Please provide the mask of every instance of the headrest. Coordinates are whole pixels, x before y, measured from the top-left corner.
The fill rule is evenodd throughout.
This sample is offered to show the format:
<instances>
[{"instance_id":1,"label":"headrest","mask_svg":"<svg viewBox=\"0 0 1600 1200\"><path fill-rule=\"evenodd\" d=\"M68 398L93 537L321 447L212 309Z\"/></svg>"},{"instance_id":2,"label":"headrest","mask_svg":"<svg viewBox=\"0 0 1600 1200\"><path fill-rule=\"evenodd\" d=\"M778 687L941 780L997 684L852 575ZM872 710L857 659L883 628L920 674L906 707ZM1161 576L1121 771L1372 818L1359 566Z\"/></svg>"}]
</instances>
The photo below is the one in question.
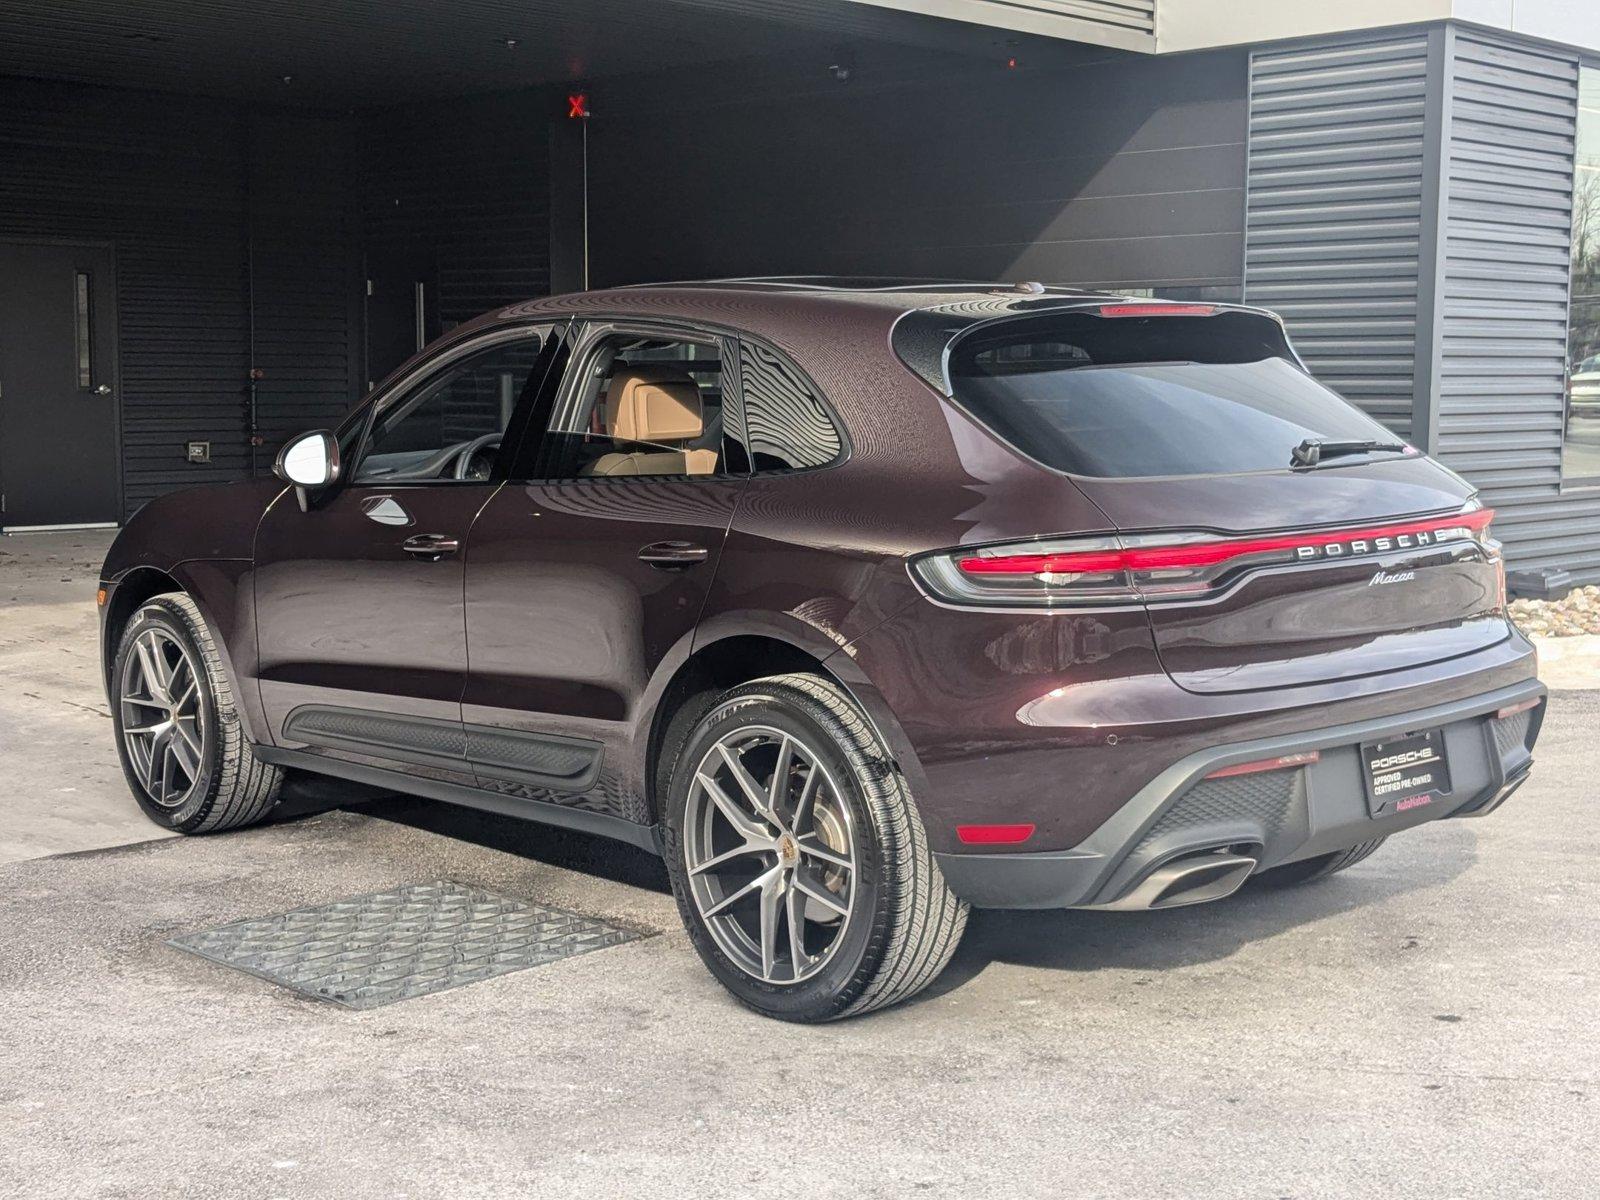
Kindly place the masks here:
<instances>
[{"instance_id":1,"label":"headrest","mask_svg":"<svg viewBox=\"0 0 1600 1200\"><path fill-rule=\"evenodd\" d=\"M702 404L698 385L687 373L669 368L627 368L616 374L611 381L605 398L605 422L607 435L622 441L659 443L698 438L703 432Z\"/></svg>"}]
</instances>

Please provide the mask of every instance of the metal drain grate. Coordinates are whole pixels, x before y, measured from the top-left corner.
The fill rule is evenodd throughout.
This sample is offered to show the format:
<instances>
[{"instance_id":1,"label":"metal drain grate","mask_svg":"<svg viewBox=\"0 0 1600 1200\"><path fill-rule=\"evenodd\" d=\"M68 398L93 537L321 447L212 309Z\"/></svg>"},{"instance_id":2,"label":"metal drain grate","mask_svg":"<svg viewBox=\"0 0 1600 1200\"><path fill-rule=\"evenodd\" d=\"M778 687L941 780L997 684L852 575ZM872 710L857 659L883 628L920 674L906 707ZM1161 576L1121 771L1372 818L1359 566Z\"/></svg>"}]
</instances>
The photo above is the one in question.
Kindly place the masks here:
<instances>
[{"instance_id":1,"label":"metal drain grate","mask_svg":"<svg viewBox=\"0 0 1600 1200\"><path fill-rule=\"evenodd\" d=\"M448 881L438 881L302 908L271 916L240 921L172 939L169 944L304 993L359 1009L372 1008L635 940L643 935L593 918L493 894Z\"/></svg>"}]
</instances>

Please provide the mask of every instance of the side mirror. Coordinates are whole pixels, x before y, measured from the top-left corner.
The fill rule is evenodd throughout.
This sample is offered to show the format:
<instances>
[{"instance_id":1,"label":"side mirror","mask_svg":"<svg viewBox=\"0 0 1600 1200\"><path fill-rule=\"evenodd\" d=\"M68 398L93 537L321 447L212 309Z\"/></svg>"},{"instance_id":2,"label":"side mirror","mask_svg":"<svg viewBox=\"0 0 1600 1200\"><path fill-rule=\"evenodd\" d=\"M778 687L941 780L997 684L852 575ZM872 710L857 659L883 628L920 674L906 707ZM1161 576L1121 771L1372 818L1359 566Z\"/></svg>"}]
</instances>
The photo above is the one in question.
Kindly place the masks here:
<instances>
[{"instance_id":1,"label":"side mirror","mask_svg":"<svg viewBox=\"0 0 1600 1200\"><path fill-rule=\"evenodd\" d=\"M300 435L286 443L278 454L274 467L274 474L280 479L295 486L302 511L307 508L306 490L326 487L338 481L341 467L338 442L334 434L326 430L317 430Z\"/></svg>"}]
</instances>

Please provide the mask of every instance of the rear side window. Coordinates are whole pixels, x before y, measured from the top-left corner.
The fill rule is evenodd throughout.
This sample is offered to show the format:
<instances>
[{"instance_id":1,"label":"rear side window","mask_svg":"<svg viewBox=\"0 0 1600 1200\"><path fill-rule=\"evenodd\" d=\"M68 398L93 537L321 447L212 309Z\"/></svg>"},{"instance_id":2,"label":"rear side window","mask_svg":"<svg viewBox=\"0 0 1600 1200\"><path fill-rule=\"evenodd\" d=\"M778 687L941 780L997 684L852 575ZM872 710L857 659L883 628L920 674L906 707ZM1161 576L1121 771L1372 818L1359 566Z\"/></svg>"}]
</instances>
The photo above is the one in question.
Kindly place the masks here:
<instances>
[{"instance_id":1,"label":"rear side window","mask_svg":"<svg viewBox=\"0 0 1600 1200\"><path fill-rule=\"evenodd\" d=\"M730 406L728 414L729 434L744 446L754 473L822 467L836 460L844 449L841 436L822 400L800 371L775 351L753 343L740 342L740 363L742 414L733 412L737 406Z\"/></svg>"},{"instance_id":2,"label":"rear side window","mask_svg":"<svg viewBox=\"0 0 1600 1200\"><path fill-rule=\"evenodd\" d=\"M1238 473L1289 468L1293 449L1306 439L1395 442L1395 436L1297 367L1277 322L1254 314L1230 312L1193 316L1110 317L1078 312L1029 317L981 327L953 344L949 367L952 396L963 408L1021 451L1055 469L1088 477L1130 477Z\"/></svg>"}]
</instances>

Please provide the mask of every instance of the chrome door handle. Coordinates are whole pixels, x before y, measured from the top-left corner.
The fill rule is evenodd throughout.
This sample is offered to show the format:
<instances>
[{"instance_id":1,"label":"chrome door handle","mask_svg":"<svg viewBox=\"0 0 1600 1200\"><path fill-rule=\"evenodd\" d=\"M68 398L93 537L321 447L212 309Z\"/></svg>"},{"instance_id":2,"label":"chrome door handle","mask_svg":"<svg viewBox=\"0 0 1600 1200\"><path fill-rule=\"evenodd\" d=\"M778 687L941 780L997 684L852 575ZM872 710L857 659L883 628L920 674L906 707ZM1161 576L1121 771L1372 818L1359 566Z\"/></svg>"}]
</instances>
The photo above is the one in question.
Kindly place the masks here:
<instances>
[{"instance_id":1,"label":"chrome door handle","mask_svg":"<svg viewBox=\"0 0 1600 1200\"><path fill-rule=\"evenodd\" d=\"M458 551L460 544L458 539L446 535L436 534L422 534L410 537L403 542L401 548L408 554L426 561L437 561Z\"/></svg>"},{"instance_id":2,"label":"chrome door handle","mask_svg":"<svg viewBox=\"0 0 1600 1200\"><path fill-rule=\"evenodd\" d=\"M101 384L93 389L94 394L102 396L110 395L112 390L109 384Z\"/></svg>"},{"instance_id":3,"label":"chrome door handle","mask_svg":"<svg viewBox=\"0 0 1600 1200\"><path fill-rule=\"evenodd\" d=\"M659 569L668 570L681 569L704 562L710 555L706 547L685 541L669 540L650 544L640 549L637 556L639 560Z\"/></svg>"}]
</instances>

